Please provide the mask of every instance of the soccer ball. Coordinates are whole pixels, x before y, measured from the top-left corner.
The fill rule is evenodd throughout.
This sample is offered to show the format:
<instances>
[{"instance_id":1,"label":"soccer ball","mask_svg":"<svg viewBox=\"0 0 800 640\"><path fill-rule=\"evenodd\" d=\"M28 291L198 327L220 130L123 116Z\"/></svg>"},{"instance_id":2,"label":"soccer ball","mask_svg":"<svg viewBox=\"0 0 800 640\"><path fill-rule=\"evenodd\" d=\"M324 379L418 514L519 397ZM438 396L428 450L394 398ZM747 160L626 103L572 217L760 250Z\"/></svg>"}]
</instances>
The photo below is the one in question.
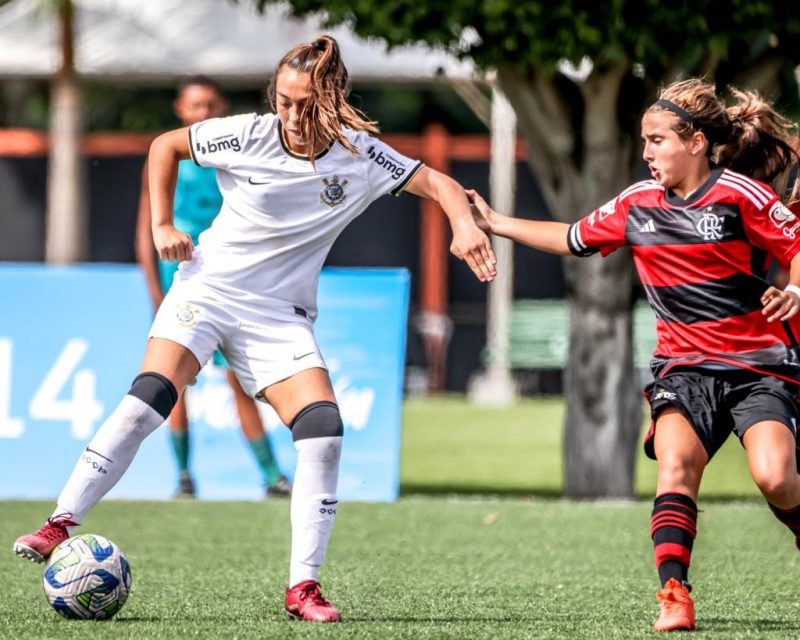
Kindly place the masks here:
<instances>
[{"instance_id":1,"label":"soccer ball","mask_svg":"<svg viewBox=\"0 0 800 640\"><path fill-rule=\"evenodd\" d=\"M46 565L43 580L45 595L52 606L62 616L72 619L110 619L122 608L128 597L132 580L129 564L120 550L112 541L95 534L84 534L67 539L55 548Z\"/></svg>"}]
</instances>

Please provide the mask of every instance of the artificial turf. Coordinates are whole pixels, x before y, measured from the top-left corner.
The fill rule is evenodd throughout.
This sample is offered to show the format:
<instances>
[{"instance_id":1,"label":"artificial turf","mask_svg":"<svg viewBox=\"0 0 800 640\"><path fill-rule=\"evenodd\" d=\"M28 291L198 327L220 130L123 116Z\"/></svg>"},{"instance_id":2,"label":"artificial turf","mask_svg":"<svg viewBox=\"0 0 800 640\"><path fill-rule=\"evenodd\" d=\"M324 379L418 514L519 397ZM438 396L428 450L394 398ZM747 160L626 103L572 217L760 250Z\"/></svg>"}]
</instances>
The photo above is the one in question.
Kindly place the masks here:
<instances>
[{"instance_id":1,"label":"artificial turf","mask_svg":"<svg viewBox=\"0 0 800 640\"><path fill-rule=\"evenodd\" d=\"M341 503L327 563L320 577L325 594L342 609L343 624L325 625L289 621L281 612L287 573L289 531L288 502L101 502L80 528L117 541L131 563L134 587L129 602L112 622L62 621L48 606L41 590L41 567L15 557L10 550L14 537L38 527L53 505L45 502L0 502L0 604L0 638L260 638L313 637L370 638L653 638L657 585L648 530L655 465L640 457L636 487L641 499L628 502L574 502L561 499L561 401L557 400L524 401L506 410L478 409L456 397L408 401L404 411L402 498L395 504ZM800 605L794 595L800 559L789 533L756 497L739 444L731 441L715 459L705 476L691 578L697 603L698 627L692 638L800 638Z\"/></svg>"}]
</instances>

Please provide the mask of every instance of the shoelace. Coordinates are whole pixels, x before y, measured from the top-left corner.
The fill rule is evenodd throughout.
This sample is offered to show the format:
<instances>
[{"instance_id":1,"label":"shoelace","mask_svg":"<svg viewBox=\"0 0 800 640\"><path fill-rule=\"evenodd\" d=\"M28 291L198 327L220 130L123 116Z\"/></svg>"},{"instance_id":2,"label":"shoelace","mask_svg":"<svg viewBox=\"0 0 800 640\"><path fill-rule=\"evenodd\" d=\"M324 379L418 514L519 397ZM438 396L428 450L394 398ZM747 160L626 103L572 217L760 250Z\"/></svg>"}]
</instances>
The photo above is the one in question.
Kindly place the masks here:
<instances>
[{"instance_id":1,"label":"shoelace","mask_svg":"<svg viewBox=\"0 0 800 640\"><path fill-rule=\"evenodd\" d=\"M300 600L309 600L312 604L320 606L329 606L330 604L322 595L319 589L319 585L314 582L303 589L299 595Z\"/></svg>"},{"instance_id":2,"label":"shoelace","mask_svg":"<svg viewBox=\"0 0 800 640\"><path fill-rule=\"evenodd\" d=\"M49 541L53 540L67 533L66 527L71 526L78 526L77 524L68 519L55 517L57 518L48 518L47 523L38 533Z\"/></svg>"},{"instance_id":3,"label":"shoelace","mask_svg":"<svg viewBox=\"0 0 800 640\"><path fill-rule=\"evenodd\" d=\"M677 605L686 605L688 602L687 598L681 593L674 591L670 591L666 593L659 592L656 594L659 601L671 608Z\"/></svg>"}]
</instances>

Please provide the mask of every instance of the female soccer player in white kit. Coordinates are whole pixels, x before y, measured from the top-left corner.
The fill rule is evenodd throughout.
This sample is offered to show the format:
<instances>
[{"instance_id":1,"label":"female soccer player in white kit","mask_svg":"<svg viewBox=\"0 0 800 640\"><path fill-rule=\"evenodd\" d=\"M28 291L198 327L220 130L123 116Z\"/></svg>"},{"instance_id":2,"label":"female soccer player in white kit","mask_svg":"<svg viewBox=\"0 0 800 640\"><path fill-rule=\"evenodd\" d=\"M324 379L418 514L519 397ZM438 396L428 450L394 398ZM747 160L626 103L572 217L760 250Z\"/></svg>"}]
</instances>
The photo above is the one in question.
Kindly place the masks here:
<instances>
[{"instance_id":1,"label":"female soccer player in white kit","mask_svg":"<svg viewBox=\"0 0 800 640\"><path fill-rule=\"evenodd\" d=\"M387 193L398 195L404 190L440 203L454 231L451 251L466 262L482 282L493 279L495 259L488 238L474 223L465 191L454 180L400 154L373 137L377 127L346 103L348 76L335 39L322 35L313 42L292 48L278 63L269 94L277 115L248 114L209 120L164 134L153 142L148 159L154 241L161 259L184 261L153 323L141 371L127 395L90 441L58 499L56 510L40 530L16 540L14 551L34 561L43 561L123 475L144 438L164 422L182 391L219 346L246 392L271 404L284 423L290 426L298 455L291 505L292 544L285 612L303 620L340 621L339 611L322 597L317 576L324 559L336 511L336 493L343 427L329 377L313 333L318 279L326 255L338 234L374 200ZM191 157L198 165L216 167L224 203L217 217L194 249L190 237L174 228L172 208L178 161Z\"/></svg>"}]
</instances>

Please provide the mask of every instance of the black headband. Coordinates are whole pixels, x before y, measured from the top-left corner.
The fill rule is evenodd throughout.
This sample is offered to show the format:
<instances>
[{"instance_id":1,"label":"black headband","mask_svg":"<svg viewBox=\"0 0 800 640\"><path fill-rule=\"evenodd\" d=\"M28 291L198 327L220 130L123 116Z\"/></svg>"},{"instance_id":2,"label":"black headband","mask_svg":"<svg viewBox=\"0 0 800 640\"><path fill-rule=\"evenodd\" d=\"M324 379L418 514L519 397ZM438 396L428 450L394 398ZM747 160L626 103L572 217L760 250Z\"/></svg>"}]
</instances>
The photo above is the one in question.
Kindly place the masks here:
<instances>
[{"instance_id":1,"label":"black headband","mask_svg":"<svg viewBox=\"0 0 800 640\"><path fill-rule=\"evenodd\" d=\"M691 113L671 101L664 99L658 99L653 106L658 106L670 111L685 121L695 129L700 129L699 123Z\"/></svg>"}]
</instances>

